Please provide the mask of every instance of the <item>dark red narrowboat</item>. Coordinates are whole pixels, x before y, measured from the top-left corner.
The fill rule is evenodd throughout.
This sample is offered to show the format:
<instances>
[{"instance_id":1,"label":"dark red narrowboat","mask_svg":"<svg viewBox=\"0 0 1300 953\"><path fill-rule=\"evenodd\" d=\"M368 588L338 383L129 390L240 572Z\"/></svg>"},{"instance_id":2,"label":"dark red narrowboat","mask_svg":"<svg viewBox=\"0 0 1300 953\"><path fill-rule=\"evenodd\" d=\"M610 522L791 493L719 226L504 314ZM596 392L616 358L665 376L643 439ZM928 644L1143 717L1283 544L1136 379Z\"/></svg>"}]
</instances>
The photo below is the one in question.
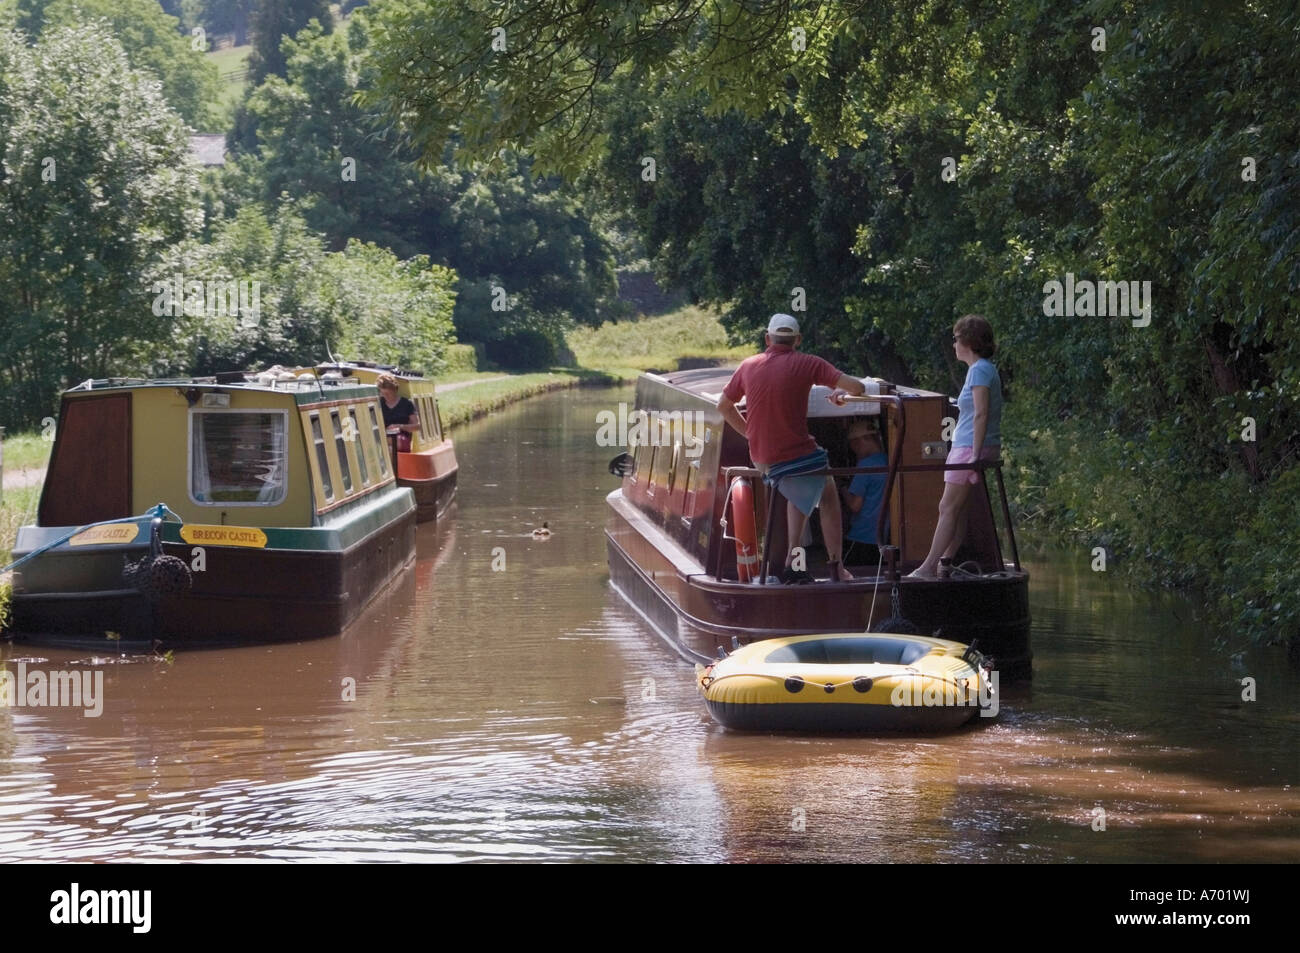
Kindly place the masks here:
<instances>
[{"instance_id":1,"label":"dark red narrowboat","mask_svg":"<svg viewBox=\"0 0 1300 953\"><path fill-rule=\"evenodd\" d=\"M811 573L819 579L811 585L783 585L777 581L786 551L784 505L779 493L769 492L750 460L746 438L725 423L715 404L734 369L709 368L640 377L628 433L629 452L610 464L623 484L608 496L607 545L612 587L684 658L708 662L735 645L777 637L867 630L901 615L921 633L977 646L1008 679L1028 677L1031 669L1028 575L1020 564L999 461L976 465L984 478L972 494L966 540L953 562L962 568L946 579L918 579L905 576L925 558L935 529L945 466L944 418L957 416L946 395L865 379L869 396L838 408L825 399L826 388L814 388L809 401L809 431L830 454L829 474L840 479L863 473L884 474L885 486L879 521L880 556L860 565L845 557L853 582L831 582L824 567L825 553L815 540L806 546ZM858 468L848 449L845 429L855 419L877 428L889 461L882 467ZM752 519L758 539L746 541L737 529ZM751 496L734 491L746 480Z\"/></svg>"}]
</instances>

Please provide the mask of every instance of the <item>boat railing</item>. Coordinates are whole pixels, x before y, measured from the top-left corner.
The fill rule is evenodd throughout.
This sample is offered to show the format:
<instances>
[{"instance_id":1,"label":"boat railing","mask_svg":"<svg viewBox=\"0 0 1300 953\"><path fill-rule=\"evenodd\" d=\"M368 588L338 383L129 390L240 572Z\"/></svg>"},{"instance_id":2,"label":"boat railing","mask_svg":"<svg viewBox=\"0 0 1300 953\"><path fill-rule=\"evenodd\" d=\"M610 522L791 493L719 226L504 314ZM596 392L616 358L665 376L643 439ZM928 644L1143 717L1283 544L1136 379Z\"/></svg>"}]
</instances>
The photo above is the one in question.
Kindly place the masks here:
<instances>
[{"instance_id":1,"label":"boat railing","mask_svg":"<svg viewBox=\"0 0 1300 953\"><path fill-rule=\"evenodd\" d=\"M886 483L877 519L877 540L884 540L890 506L899 474L918 472L946 472L952 470L979 470L986 497L988 493L987 470L993 470L996 477L1000 504L1015 571L1020 572L1021 566L1002 473L1002 460L976 461L961 464L933 463L901 464L900 459L906 433L905 402L903 396L881 394L858 397L851 395L845 399L850 402L884 403L897 412L898 421L887 466L859 467L829 467L798 474L798 476L855 476L861 474L886 474ZM777 492L771 492L769 496L758 579L758 584L765 584L770 573L772 528L776 516ZM724 468L723 475L729 498L733 480L740 477L763 478L763 473L754 467L735 466ZM896 547L881 547L890 550L889 571L894 580L900 578ZM1005 566L1000 537L995 528L994 536L998 565ZM713 575L720 579L723 547L718 546ZM779 491L779 479L773 489Z\"/></svg>"}]
</instances>

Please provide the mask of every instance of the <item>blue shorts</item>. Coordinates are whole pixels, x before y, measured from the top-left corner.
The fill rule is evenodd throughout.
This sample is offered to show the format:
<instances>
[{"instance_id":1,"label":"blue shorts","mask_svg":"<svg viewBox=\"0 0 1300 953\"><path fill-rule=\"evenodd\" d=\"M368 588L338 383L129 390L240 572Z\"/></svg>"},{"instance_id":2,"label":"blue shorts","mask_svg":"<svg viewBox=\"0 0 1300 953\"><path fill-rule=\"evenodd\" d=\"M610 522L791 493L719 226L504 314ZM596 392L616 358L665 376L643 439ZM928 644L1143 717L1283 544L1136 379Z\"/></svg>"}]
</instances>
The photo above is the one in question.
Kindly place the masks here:
<instances>
[{"instance_id":1,"label":"blue shorts","mask_svg":"<svg viewBox=\"0 0 1300 953\"><path fill-rule=\"evenodd\" d=\"M771 465L756 465L764 474L764 480L767 485L776 487L783 496L806 516L810 516L819 504L827 479L826 474L804 475L809 471L828 469L829 461L827 452L820 447L811 453L793 460Z\"/></svg>"}]
</instances>

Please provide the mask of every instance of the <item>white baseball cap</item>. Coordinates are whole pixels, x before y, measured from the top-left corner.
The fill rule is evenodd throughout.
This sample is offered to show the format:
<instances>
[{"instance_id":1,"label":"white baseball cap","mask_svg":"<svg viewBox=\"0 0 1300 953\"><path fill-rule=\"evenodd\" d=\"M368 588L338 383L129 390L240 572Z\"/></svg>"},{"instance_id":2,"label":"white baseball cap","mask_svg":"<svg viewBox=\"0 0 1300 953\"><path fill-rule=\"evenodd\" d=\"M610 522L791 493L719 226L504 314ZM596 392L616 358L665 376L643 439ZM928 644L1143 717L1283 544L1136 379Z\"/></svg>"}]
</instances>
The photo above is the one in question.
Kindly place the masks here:
<instances>
[{"instance_id":1,"label":"white baseball cap","mask_svg":"<svg viewBox=\"0 0 1300 953\"><path fill-rule=\"evenodd\" d=\"M771 335L796 335L800 334L798 322L793 316L781 313L772 315L766 332Z\"/></svg>"}]
</instances>

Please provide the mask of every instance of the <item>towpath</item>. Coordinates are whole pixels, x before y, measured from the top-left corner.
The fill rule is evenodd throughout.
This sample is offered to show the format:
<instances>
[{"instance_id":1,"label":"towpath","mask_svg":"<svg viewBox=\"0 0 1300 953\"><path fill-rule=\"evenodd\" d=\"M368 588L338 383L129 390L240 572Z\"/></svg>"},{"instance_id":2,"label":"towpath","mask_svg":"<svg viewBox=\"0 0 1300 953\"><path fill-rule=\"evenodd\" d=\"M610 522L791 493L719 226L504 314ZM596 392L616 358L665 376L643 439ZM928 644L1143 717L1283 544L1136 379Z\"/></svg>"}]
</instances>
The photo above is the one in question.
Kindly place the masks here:
<instances>
[{"instance_id":1,"label":"towpath","mask_svg":"<svg viewBox=\"0 0 1300 953\"><path fill-rule=\"evenodd\" d=\"M19 489L39 484L43 481L46 471L45 467L30 467L14 469L6 468L3 477L3 489Z\"/></svg>"},{"instance_id":2,"label":"towpath","mask_svg":"<svg viewBox=\"0 0 1300 953\"><path fill-rule=\"evenodd\" d=\"M501 375L499 376L466 380L448 384L436 384L436 393L441 394L452 391L471 386L489 383L508 379L513 375Z\"/></svg>"}]
</instances>

